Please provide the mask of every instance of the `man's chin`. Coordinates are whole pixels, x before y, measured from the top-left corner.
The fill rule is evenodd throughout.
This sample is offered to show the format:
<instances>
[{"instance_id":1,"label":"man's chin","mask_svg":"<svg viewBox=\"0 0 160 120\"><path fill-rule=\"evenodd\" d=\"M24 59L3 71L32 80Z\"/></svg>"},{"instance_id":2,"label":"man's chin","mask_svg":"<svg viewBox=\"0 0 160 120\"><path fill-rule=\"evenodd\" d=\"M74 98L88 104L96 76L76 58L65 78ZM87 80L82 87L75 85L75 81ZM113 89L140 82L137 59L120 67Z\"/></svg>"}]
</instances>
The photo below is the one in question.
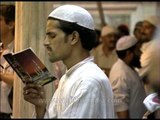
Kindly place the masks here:
<instances>
[{"instance_id":1,"label":"man's chin","mask_svg":"<svg viewBox=\"0 0 160 120\"><path fill-rule=\"evenodd\" d=\"M49 58L49 61L52 63L54 63L56 60L52 58Z\"/></svg>"},{"instance_id":2,"label":"man's chin","mask_svg":"<svg viewBox=\"0 0 160 120\"><path fill-rule=\"evenodd\" d=\"M49 58L49 61L52 63L59 61L59 59L53 58Z\"/></svg>"}]
</instances>

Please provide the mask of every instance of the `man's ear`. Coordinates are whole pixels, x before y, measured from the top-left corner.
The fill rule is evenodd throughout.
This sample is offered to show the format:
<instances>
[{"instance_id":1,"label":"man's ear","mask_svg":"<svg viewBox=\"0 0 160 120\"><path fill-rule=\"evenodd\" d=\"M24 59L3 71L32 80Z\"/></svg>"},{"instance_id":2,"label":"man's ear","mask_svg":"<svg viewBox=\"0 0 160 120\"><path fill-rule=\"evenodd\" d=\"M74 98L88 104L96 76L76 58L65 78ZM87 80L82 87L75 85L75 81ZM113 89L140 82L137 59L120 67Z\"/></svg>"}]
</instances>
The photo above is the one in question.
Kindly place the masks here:
<instances>
[{"instance_id":1,"label":"man's ear","mask_svg":"<svg viewBox=\"0 0 160 120\"><path fill-rule=\"evenodd\" d=\"M9 29L14 29L15 27L15 22L9 22L8 25Z\"/></svg>"},{"instance_id":2,"label":"man's ear","mask_svg":"<svg viewBox=\"0 0 160 120\"><path fill-rule=\"evenodd\" d=\"M134 55L134 53L130 51L127 51L126 55L130 58L132 59Z\"/></svg>"},{"instance_id":3,"label":"man's ear","mask_svg":"<svg viewBox=\"0 0 160 120\"><path fill-rule=\"evenodd\" d=\"M68 37L70 37L70 41L71 45L73 45L77 43L78 43L79 39L79 33L77 31L73 31L71 35Z\"/></svg>"}]
</instances>

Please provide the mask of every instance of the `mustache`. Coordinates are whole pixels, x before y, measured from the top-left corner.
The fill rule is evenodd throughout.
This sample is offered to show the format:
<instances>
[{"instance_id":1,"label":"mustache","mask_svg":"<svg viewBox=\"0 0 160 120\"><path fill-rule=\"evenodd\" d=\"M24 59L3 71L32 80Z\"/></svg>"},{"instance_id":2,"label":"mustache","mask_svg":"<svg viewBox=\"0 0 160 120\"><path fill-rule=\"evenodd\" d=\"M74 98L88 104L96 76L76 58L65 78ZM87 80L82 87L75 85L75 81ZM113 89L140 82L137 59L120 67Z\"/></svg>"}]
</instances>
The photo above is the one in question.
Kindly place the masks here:
<instances>
[{"instance_id":1,"label":"mustache","mask_svg":"<svg viewBox=\"0 0 160 120\"><path fill-rule=\"evenodd\" d=\"M52 51L52 48L48 46L46 46L46 48L48 51Z\"/></svg>"},{"instance_id":2,"label":"mustache","mask_svg":"<svg viewBox=\"0 0 160 120\"><path fill-rule=\"evenodd\" d=\"M146 33L142 33L140 34L146 36Z\"/></svg>"}]
</instances>

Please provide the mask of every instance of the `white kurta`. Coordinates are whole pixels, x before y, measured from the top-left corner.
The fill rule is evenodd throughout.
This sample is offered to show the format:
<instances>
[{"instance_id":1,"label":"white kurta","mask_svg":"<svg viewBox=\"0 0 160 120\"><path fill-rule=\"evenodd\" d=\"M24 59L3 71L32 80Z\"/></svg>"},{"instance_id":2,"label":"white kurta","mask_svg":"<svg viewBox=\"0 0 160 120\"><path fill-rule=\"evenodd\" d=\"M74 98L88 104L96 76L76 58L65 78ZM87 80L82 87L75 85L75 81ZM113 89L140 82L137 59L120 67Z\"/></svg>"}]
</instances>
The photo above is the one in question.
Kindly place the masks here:
<instances>
[{"instance_id":1,"label":"white kurta","mask_svg":"<svg viewBox=\"0 0 160 120\"><path fill-rule=\"evenodd\" d=\"M155 48L156 46L156 40L152 40L146 43L143 43L141 49L142 53L140 61L141 63L142 68L138 69L140 70L138 71L141 78L145 77L148 73L149 72L151 60L153 56L153 53L154 55L156 51L157 52Z\"/></svg>"},{"instance_id":2,"label":"white kurta","mask_svg":"<svg viewBox=\"0 0 160 120\"><path fill-rule=\"evenodd\" d=\"M122 111L129 110L129 117L132 118L142 118L143 114L144 116L145 110L146 110L144 104L143 106L143 101L145 98L146 97L144 88L142 84L142 82L139 77L137 72L133 70L126 64L120 59L118 59L118 60L113 66L110 73L109 78L109 79L111 83L114 95L115 107L116 112L120 112Z\"/></svg>"},{"instance_id":3,"label":"white kurta","mask_svg":"<svg viewBox=\"0 0 160 120\"><path fill-rule=\"evenodd\" d=\"M8 100L8 96L11 90L12 86L9 85L3 81L0 81L0 99L1 97L0 102L0 112L7 113L11 113L12 111ZM1 68L1 72L9 72L13 73L13 69L10 67L9 66L8 62L4 59L3 55L8 53L13 52L14 42L12 42L6 47L8 48L4 50L2 54L0 60L0 64L4 67L3 71Z\"/></svg>"},{"instance_id":4,"label":"white kurta","mask_svg":"<svg viewBox=\"0 0 160 120\"><path fill-rule=\"evenodd\" d=\"M49 106L49 108L45 115L45 118L114 118L114 110L113 95L111 86L107 77L101 69L94 63L93 62L93 58L89 57L79 63L75 65L67 71L66 72L61 79L58 88L55 93L53 97Z\"/></svg>"}]
</instances>

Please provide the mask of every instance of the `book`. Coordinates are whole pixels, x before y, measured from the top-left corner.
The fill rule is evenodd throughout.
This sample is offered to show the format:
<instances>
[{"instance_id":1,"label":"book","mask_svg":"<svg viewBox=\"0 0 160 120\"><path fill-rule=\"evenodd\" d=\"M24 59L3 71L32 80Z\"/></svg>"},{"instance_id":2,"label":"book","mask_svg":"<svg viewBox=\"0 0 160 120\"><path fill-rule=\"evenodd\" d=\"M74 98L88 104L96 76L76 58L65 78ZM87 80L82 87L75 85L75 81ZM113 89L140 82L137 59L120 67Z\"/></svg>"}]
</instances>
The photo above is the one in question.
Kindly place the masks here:
<instances>
[{"instance_id":1,"label":"book","mask_svg":"<svg viewBox=\"0 0 160 120\"><path fill-rule=\"evenodd\" d=\"M38 57L32 49L30 46L29 48L28 48L16 53L10 53L3 55L6 60L12 68L20 78L23 82L24 83L31 82L29 81L37 83L43 86L57 79L56 78L56 77L51 74L46 67Z\"/></svg>"}]
</instances>

